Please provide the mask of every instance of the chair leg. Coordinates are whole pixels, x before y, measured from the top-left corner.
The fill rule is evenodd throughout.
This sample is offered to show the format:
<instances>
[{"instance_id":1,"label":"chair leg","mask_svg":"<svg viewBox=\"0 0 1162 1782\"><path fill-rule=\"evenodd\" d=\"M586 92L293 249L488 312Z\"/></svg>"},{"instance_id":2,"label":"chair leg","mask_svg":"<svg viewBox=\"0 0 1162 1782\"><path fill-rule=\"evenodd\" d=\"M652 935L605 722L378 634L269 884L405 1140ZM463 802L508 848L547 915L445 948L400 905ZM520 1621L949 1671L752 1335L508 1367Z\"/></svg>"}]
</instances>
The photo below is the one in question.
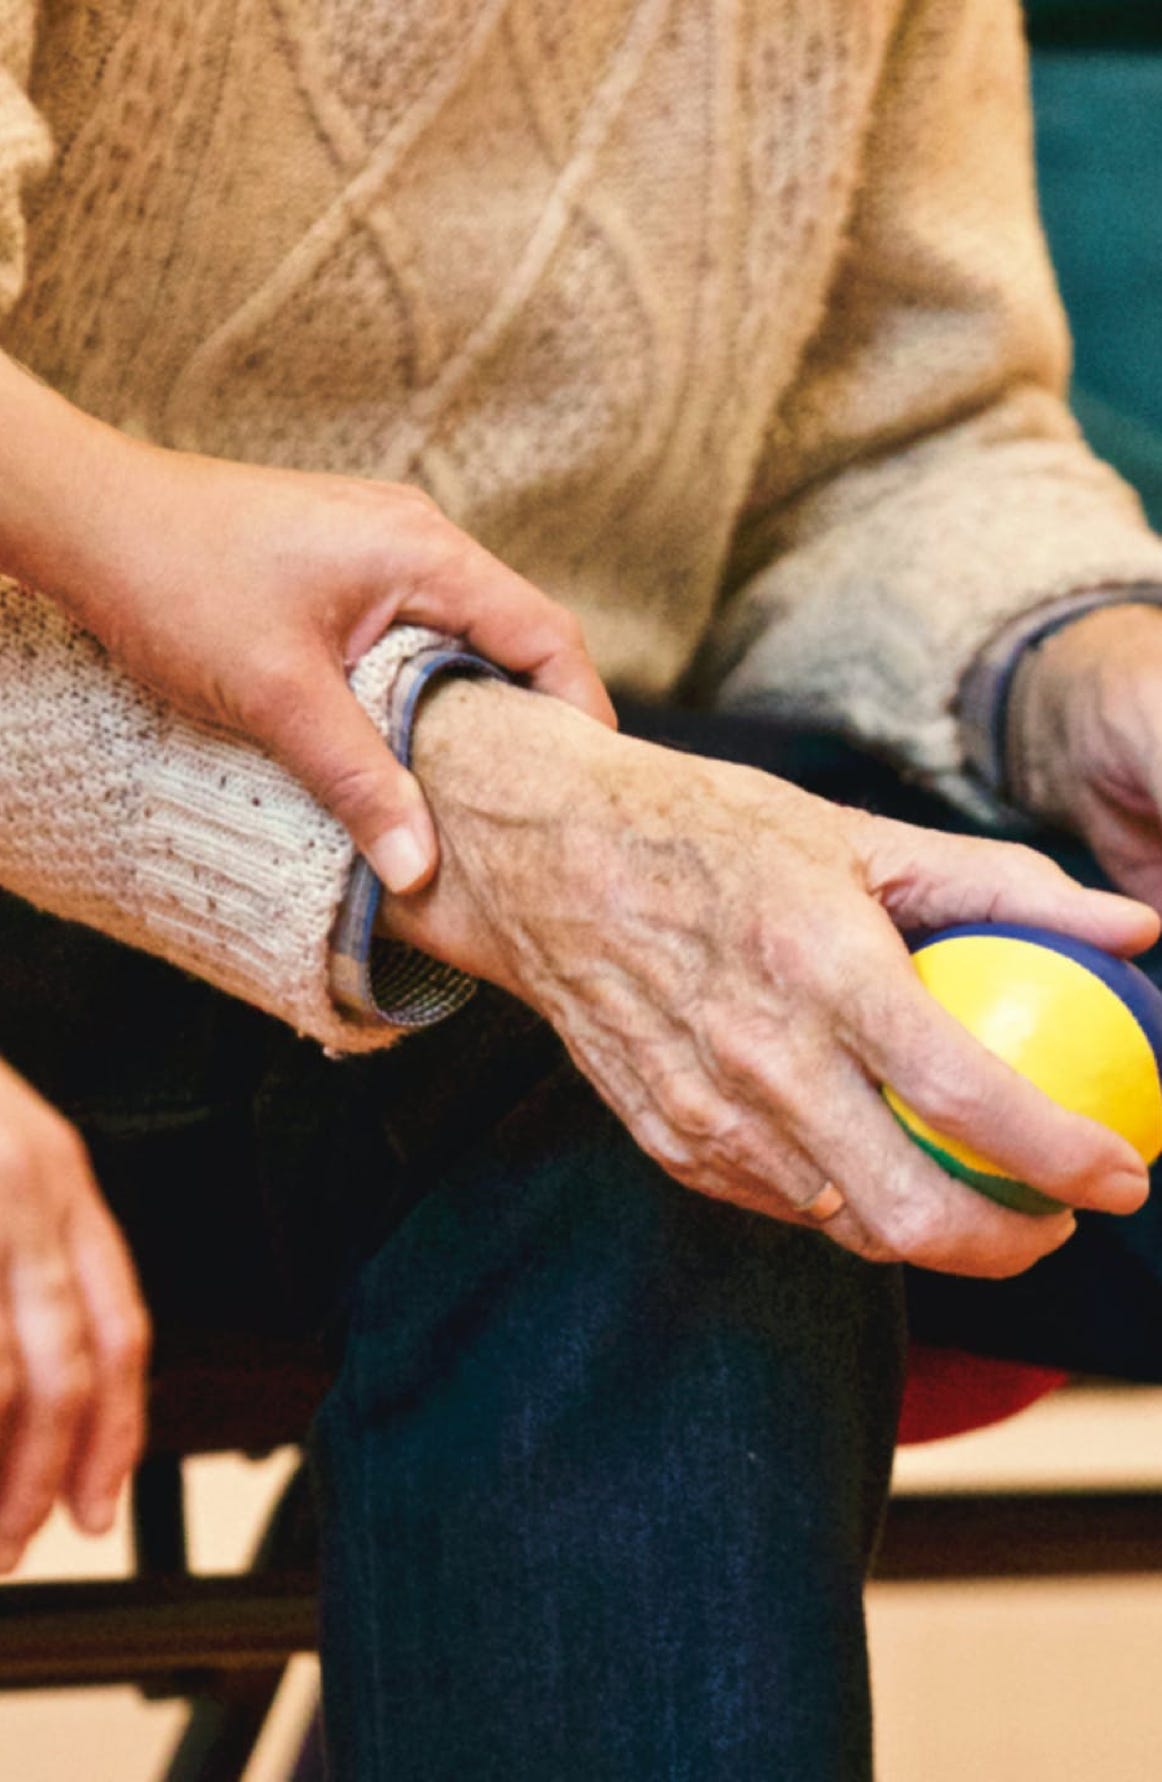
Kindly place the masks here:
<instances>
[{"instance_id":1,"label":"chair leg","mask_svg":"<svg viewBox=\"0 0 1162 1782\"><path fill-rule=\"evenodd\" d=\"M183 1474L181 1458L175 1454L148 1454L138 1465L132 1480L132 1520L135 1566L138 1576L169 1576L186 1571L188 1567Z\"/></svg>"},{"instance_id":2,"label":"chair leg","mask_svg":"<svg viewBox=\"0 0 1162 1782\"><path fill-rule=\"evenodd\" d=\"M185 1730L159 1782L239 1782L256 1747L285 1673L285 1666L274 1670L212 1675L200 1679L198 1692L191 1700L191 1714ZM251 1570L255 1572L294 1571L314 1566L317 1555L317 1542L307 1471L301 1465L288 1483L258 1543Z\"/></svg>"},{"instance_id":3,"label":"chair leg","mask_svg":"<svg viewBox=\"0 0 1162 1782\"><path fill-rule=\"evenodd\" d=\"M326 1782L327 1775L322 1717L320 1709L316 1709L306 1733L290 1782Z\"/></svg>"},{"instance_id":4,"label":"chair leg","mask_svg":"<svg viewBox=\"0 0 1162 1782\"><path fill-rule=\"evenodd\" d=\"M279 1670L241 1675L224 1673L209 1684L212 1693L200 1694L191 1701L191 1714L186 1728L164 1772L161 1782L239 1782L256 1748L285 1673Z\"/></svg>"}]
</instances>

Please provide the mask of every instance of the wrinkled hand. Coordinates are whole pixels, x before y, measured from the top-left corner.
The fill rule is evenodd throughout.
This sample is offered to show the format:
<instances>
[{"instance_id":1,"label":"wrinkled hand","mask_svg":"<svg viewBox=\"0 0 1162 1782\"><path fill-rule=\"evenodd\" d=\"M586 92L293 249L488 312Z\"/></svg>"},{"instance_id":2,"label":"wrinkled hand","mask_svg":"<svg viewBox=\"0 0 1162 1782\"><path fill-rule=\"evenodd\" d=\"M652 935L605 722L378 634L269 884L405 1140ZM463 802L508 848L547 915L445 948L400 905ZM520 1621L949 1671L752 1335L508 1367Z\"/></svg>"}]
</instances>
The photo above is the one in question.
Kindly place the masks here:
<instances>
[{"instance_id":1,"label":"wrinkled hand","mask_svg":"<svg viewBox=\"0 0 1162 1782\"><path fill-rule=\"evenodd\" d=\"M860 1255L982 1275L1015 1273L1065 1241L1072 1215L1032 1218L1006 1210L950 1179L904 1137L877 1090L888 1081L929 1121L1065 1203L1128 1213L1143 1202L1148 1182L1137 1154L1110 1130L1061 1109L988 1053L923 991L898 929L991 917L1047 924L1119 952L1147 945L1158 928L1149 911L1112 895L1081 890L1047 859L1015 846L937 834L832 805L767 775L611 735L558 705L510 689L457 683L436 691L418 726L416 763L440 825L444 860L435 887L390 914L391 931L518 993L555 1024L576 1061L644 1149L680 1181L704 1193L789 1220L831 1179L849 1203L825 1230Z\"/></svg>"},{"instance_id":2,"label":"wrinkled hand","mask_svg":"<svg viewBox=\"0 0 1162 1782\"><path fill-rule=\"evenodd\" d=\"M117 1497L142 1450L149 1325L123 1240L94 1183L83 1145L73 1128L8 1067L0 1064L0 1455L0 1572L10 1570L59 1497L65 1499L82 1529L97 1534L111 1526Z\"/></svg>"},{"instance_id":3,"label":"wrinkled hand","mask_svg":"<svg viewBox=\"0 0 1162 1782\"><path fill-rule=\"evenodd\" d=\"M1014 796L1025 808L1082 836L1115 883L1162 912L1162 610L1142 605L1100 609L1064 628L1029 653L1016 678L1010 702L1008 762Z\"/></svg>"},{"instance_id":4,"label":"wrinkled hand","mask_svg":"<svg viewBox=\"0 0 1162 1782\"><path fill-rule=\"evenodd\" d=\"M431 875L438 855L435 833L415 779L397 764L347 687L345 672L394 623L411 622L456 635L503 667L611 725L613 711L586 653L577 621L449 522L425 494L410 486L239 465L141 444L85 416L0 357L0 568L53 596L131 672L187 714L220 724L263 745L336 815L391 889L405 892Z\"/></svg>"}]
</instances>

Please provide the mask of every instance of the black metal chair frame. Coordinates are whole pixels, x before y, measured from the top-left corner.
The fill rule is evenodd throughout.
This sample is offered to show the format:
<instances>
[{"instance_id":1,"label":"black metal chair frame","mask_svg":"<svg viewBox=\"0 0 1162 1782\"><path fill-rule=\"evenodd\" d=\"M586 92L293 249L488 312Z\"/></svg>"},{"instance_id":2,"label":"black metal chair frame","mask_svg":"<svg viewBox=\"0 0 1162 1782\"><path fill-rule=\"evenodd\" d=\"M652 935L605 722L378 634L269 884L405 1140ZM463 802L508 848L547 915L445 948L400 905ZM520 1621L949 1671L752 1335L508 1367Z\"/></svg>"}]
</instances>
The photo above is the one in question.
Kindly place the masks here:
<instances>
[{"instance_id":1,"label":"black metal chair frame","mask_svg":"<svg viewBox=\"0 0 1162 1782\"><path fill-rule=\"evenodd\" d=\"M165 1782L237 1782L253 1752L290 1659L316 1644L315 1534L304 1469L297 1470L269 1520L249 1573L195 1577L188 1569L186 1516L180 1454L154 1451L142 1464L133 1482L134 1577L116 1581L18 1584L0 1587L0 1690L133 1683L149 1697L184 1697L193 1703L192 1717L165 1771ZM887 1582L1019 1579L1162 1574L1162 1491L1038 1491L909 1493L893 1499L874 1577Z\"/></svg>"},{"instance_id":2,"label":"black metal chair frame","mask_svg":"<svg viewBox=\"0 0 1162 1782\"><path fill-rule=\"evenodd\" d=\"M164 1782L238 1782L260 1736L291 1657L316 1648L316 1530L305 1466L297 1468L266 1523L247 1572L199 1576L190 1571L183 1457L220 1451L260 1453L301 1441L330 1376L325 1357L312 1345L263 1339L246 1343L247 1369L229 1338L216 1345L201 1336L192 1353L164 1354L155 1375L151 1447L132 1482L133 1576L116 1580L22 1583L0 1586L0 1690L134 1684L150 1699L182 1698L191 1702L191 1717L163 1773Z\"/></svg>"}]
</instances>

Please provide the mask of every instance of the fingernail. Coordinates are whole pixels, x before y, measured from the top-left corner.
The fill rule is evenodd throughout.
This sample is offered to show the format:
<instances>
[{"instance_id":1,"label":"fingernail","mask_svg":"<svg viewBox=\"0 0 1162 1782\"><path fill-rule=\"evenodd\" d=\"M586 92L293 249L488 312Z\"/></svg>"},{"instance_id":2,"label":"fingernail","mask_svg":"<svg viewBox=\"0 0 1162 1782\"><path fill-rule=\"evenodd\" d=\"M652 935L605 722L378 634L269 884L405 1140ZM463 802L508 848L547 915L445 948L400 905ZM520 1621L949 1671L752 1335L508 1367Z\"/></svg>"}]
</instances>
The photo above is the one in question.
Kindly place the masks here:
<instances>
[{"instance_id":1,"label":"fingernail","mask_svg":"<svg viewBox=\"0 0 1162 1782\"><path fill-rule=\"evenodd\" d=\"M85 1506L82 1512L82 1519L85 1530L92 1535L103 1535L108 1533L113 1526L116 1514L116 1498L100 1498Z\"/></svg>"},{"instance_id":2,"label":"fingernail","mask_svg":"<svg viewBox=\"0 0 1162 1782\"><path fill-rule=\"evenodd\" d=\"M1119 1200L1130 1211L1137 1211L1149 1199L1150 1189L1150 1179L1145 1170L1139 1171L1119 1171L1112 1181Z\"/></svg>"},{"instance_id":3,"label":"fingernail","mask_svg":"<svg viewBox=\"0 0 1162 1782\"><path fill-rule=\"evenodd\" d=\"M427 875L430 858L410 829L404 825L384 833L368 851L368 857L377 875L390 891L397 894L404 894L417 886Z\"/></svg>"}]
</instances>

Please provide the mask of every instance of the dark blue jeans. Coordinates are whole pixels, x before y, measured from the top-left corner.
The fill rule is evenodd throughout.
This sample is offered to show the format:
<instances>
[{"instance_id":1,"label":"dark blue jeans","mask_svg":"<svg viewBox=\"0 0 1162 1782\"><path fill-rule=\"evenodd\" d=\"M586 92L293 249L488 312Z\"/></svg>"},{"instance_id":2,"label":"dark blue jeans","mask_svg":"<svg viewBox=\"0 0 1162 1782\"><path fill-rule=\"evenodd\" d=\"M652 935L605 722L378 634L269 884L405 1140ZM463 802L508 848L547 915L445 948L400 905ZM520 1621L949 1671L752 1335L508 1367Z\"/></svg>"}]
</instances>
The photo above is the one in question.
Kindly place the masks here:
<instances>
[{"instance_id":1,"label":"dark blue jeans","mask_svg":"<svg viewBox=\"0 0 1162 1782\"><path fill-rule=\"evenodd\" d=\"M315 1455L322 1488L327 1729L335 1782L517 1782L760 1782L856 1782L871 1775L862 1593L888 1482L901 1372L904 1317L898 1272L864 1265L821 1237L699 1199L677 1187L635 1149L572 1071L563 1068L432 1187L362 1275L340 1380L318 1420Z\"/></svg>"},{"instance_id":2,"label":"dark blue jeans","mask_svg":"<svg viewBox=\"0 0 1162 1782\"><path fill-rule=\"evenodd\" d=\"M564 1060L552 1035L517 1005L489 992L451 1022L382 1057L335 1064L268 1021L161 966L5 901L4 996L0 1048L84 1127L106 1190L129 1230L162 1325L289 1329L330 1324L343 1363L313 1443L323 1516L326 1709L335 1782L660 1782L866 1782L871 1754L860 1594L885 1496L903 1353L905 1287L919 1335L1134 1378L1162 1379L1162 1234L1152 1208L1128 1222L1088 1218L1067 1250L1013 1284L960 1283L863 1265L826 1241L687 1194L645 1161ZM927 823L949 813L837 744L807 743L752 726L637 716L680 746L746 758L830 794Z\"/></svg>"}]
</instances>

